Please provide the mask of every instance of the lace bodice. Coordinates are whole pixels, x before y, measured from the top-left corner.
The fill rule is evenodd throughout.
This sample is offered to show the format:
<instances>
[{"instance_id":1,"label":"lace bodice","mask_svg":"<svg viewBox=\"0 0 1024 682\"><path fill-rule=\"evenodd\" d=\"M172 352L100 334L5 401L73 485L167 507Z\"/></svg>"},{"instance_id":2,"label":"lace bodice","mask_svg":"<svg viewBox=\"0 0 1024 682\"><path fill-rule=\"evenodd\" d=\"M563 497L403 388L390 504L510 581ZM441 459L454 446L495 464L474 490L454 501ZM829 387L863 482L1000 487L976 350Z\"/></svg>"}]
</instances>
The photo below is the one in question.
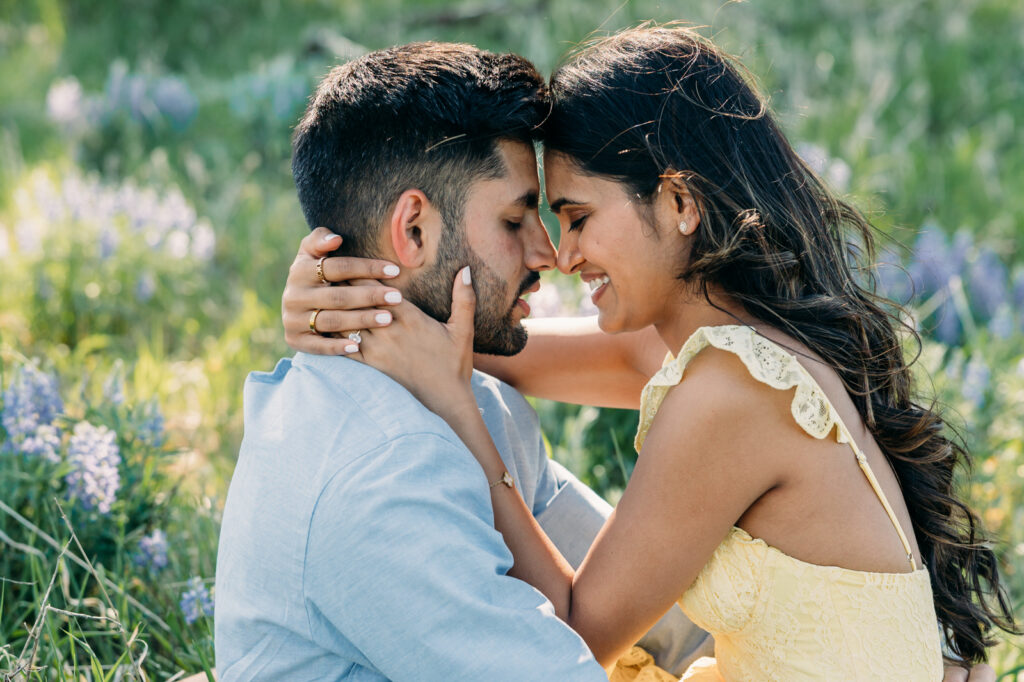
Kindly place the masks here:
<instances>
[{"instance_id":1,"label":"lace bodice","mask_svg":"<svg viewBox=\"0 0 1024 682\"><path fill-rule=\"evenodd\" d=\"M698 328L674 358L671 354L643 391L636 445L638 452L668 390L682 380L688 362L708 346L737 354L756 380L781 390L796 389L791 406L792 417L809 434L820 440L834 433L838 442L847 443L902 540L911 569L908 573L876 573L816 565L797 560L734 526L678 603L694 623L715 635L717 660L696 663L683 680L870 680L933 681L942 679L941 650L928 572L915 566L909 543L864 456L824 392L793 355L747 326L729 326Z\"/></svg>"}]
</instances>

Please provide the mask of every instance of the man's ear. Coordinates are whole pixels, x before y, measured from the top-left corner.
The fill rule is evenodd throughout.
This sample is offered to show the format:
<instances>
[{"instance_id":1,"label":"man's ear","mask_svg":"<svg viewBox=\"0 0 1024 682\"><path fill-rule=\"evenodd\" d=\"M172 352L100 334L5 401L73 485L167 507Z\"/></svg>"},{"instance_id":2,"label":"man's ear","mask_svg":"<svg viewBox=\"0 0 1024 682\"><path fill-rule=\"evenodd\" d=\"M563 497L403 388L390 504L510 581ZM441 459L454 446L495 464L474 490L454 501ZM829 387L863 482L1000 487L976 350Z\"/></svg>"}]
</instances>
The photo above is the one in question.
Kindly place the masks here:
<instances>
[{"instance_id":1,"label":"man's ear","mask_svg":"<svg viewBox=\"0 0 1024 682\"><path fill-rule=\"evenodd\" d=\"M410 189L402 193L395 205L391 214L388 233L398 261L403 268L418 268L433 261L440 235L441 223L440 215L423 192L417 189Z\"/></svg>"}]
</instances>

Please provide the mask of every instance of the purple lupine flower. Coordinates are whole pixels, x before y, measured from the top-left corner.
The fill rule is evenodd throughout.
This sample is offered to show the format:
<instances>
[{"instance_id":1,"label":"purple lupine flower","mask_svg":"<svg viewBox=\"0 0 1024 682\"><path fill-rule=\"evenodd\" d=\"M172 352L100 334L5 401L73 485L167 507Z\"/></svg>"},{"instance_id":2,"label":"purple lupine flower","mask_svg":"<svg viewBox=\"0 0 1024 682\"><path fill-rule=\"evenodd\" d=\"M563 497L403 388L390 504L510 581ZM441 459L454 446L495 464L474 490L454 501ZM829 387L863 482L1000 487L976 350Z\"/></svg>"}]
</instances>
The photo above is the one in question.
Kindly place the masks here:
<instances>
[{"instance_id":1,"label":"purple lupine flower","mask_svg":"<svg viewBox=\"0 0 1024 682\"><path fill-rule=\"evenodd\" d=\"M61 432L55 425L42 425L15 445L9 443L5 445L5 449L12 449L25 455L39 457L53 463L60 463L60 457L59 451L61 440Z\"/></svg>"},{"instance_id":2,"label":"purple lupine flower","mask_svg":"<svg viewBox=\"0 0 1024 682\"><path fill-rule=\"evenodd\" d=\"M954 273L961 274L965 271L968 258L972 251L974 246L974 235L965 229L961 229L955 233L950 250L950 268Z\"/></svg>"},{"instance_id":3,"label":"purple lupine flower","mask_svg":"<svg viewBox=\"0 0 1024 682\"><path fill-rule=\"evenodd\" d=\"M1012 283L1012 298L1014 307L1019 310L1024 309L1024 269L1019 269L1014 275Z\"/></svg>"},{"instance_id":4,"label":"purple lupine flower","mask_svg":"<svg viewBox=\"0 0 1024 682\"><path fill-rule=\"evenodd\" d=\"M995 337L1001 339L1009 338L1014 333L1014 320L1012 312L1008 305L1004 305L999 307L995 314L989 322L989 328Z\"/></svg>"},{"instance_id":5,"label":"purple lupine flower","mask_svg":"<svg viewBox=\"0 0 1024 682\"><path fill-rule=\"evenodd\" d=\"M887 247L880 251L874 267L876 284L878 293L887 298L902 304L907 303L910 298L912 283L907 271L903 268L898 254L894 249Z\"/></svg>"},{"instance_id":6,"label":"purple lupine flower","mask_svg":"<svg viewBox=\"0 0 1024 682\"><path fill-rule=\"evenodd\" d=\"M166 436L164 430L165 423L164 418L156 401L151 401L143 407L143 412L144 417L137 427L137 437L146 443L154 447L160 447L164 442Z\"/></svg>"},{"instance_id":7,"label":"purple lupine flower","mask_svg":"<svg viewBox=\"0 0 1024 682\"><path fill-rule=\"evenodd\" d=\"M190 237L187 232L179 229L175 229L167 235L164 245L166 251L172 258L179 259L185 259L189 254Z\"/></svg>"},{"instance_id":8,"label":"purple lupine flower","mask_svg":"<svg viewBox=\"0 0 1024 682\"><path fill-rule=\"evenodd\" d=\"M113 226L108 224L101 229L98 241L98 255L99 259L104 261L109 259L116 251L120 241L119 236L116 230Z\"/></svg>"},{"instance_id":9,"label":"purple lupine flower","mask_svg":"<svg viewBox=\"0 0 1024 682\"><path fill-rule=\"evenodd\" d=\"M934 333L936 338L944 344L952 346L958 345L960 341L962 333L962 327L958 312L951 298L947 297L939 307L934 315Z\"/></svg>"},{"instance_id":10,"label":"purple lupine flower","mask_svg":"<svg viewBox=\"0 0 1024 682\"><path fill-rule=\"evenodd\" d=\"M125 384L123 371L123 367L119 360L118 363L104 382L103 387L103 401L115 406L121 406L125 401Z\"/></svg>"},{"instance_id":11,"label":"purple lupine flower","mask_svg":"<svg viewBox=\"0 0 1024 682\"><path fill-rule=\"evenodd\" d=\"M76 425L71 437L68 448L68 463L72 466L65 478L68 490L69 497L79 500L85 510L95 509L103 515L109 512L120 486L119 466L121 459L115 433L105 426L96 426L84 421Z\"/></svg>"},{"instance_id":12,"label":"purple lupine flower","mask_svg":"<svg viewBox=\"0 0 1024 682\"><path fill-rule=\"evenodd\" d=\"M911 262L908 267L908 272L913 280L916 294L922 297L930 296L947 286L951 278L959 273L953 251L949 248L946 236L937 225L930 223L924 226L915 243Z\"/></svg>"},{"instance_id":13,"label":"purple lupine flower","mask_svg":"<svg viewBox=\"0 0 1024 682\"><path fill-rule=\"evenodd\" d=\"M14 224L19 250L33 252L41 250L42 241L50 224L67 220L92 223L98 227L97 250L100 259L107 259L115 253L121 244L120 223L127 223L128 228L142 235L149 247L162 247L176 257L182 258L191 255L201 260L208 260L212 255L216 238L208 221L198 219L197 212L177 186L169 186L162 195L152 188L139 188L130 180L118 185L104 185L94 178L84 178L75 172L62 177L58 187L45 176L37 177L33 184L30 205L42 210L44 219L32 221L31 215Z\"/></svg>"},{"instance_id":14,"label":"purple lupine flower","mask_svg":"<svg viewBox=\"0 0 1024 682\"><path fill-rule=\"evenodd\" d=\"M235 77L228 87L228 100L231 110L240 117L249 118L266 113L278 120L291 120L295 115L296 109L304 100L308 93L310 84L307 77L295 71L293 60L285 58L279 58L261 65L256 71Z\"/></svg>"},{"instance_id":15,"label":"purple lupine flower","mask_svg":"<svg viewBox=\"0 0 1024 682\"><path fill-rule=\"evenodd\" d=\"M140 123L147 123L156 118L157 114L156 108L149 96L148 85L144 76L140 74L128 74L126 81L126 99L121 103L133 121Z\"/></svg>"},{"instance_id":16,"label":"purple lupine flower","mask_svg":"<svg viewBox=\"0 0 1024 682\"><path fill-rule=\"evenodd\" d=\"M1019 326L1020 330L1024 332L1024 268L1015 272L1012 282L1012 308L1017 311Z\"/></svg>"},{"instance_id":17,"label":"purple lupine flower","mask_svg":"<svg viewBox=\"0 0 1024 682\"><path fill-rule=\"evenodd\" d=\"M137 551L133 555L133 561L137 566L149 569L154 572L159 572L168 566L168 545L166 535L163 530L157 529L148 535L142 537L139 542Z\"/></svg>"},{"instance_id":18,"label":"purple lupine flower","mask_svg":"<svg viewBox=\"0 0 1024 682\"><path fill-rule=\"evenodd\" d=\"M980 356L974 355L965 367L961 388L962 396L976 407L980 407L983 405L991 377L991 370Z\"/></svg>"},{"instance_id":19,"label":"purple lupine flower","mask_svg":"<svg viewBox=\"0 0 1024 682\"><path fill-rule=\"evenodd\" d=\"M167 76L157 80L152 89L152 100L159 112L170 121L175 130L181 131L187 128L195 117L198 110L198 100L182 79L172 76Z\"/></svg>"},{"instance_id":20,"label":"purple lupine flower","mask_svg":"<svg viewBox=\"0 0 1024 682\"><path fill-rule=\"evenodd\" d=\"M1002 305L1009 303L1008 273L1006 268L994 251L986 247L980 247L977 256L969 266L968 279L968 285L972 305L979 312L982 319L991 319Z\"/></svg>"},{"instance_id":21,"label":"purple lupine flower","mask_svg":"<svg viewBox=\"0 0 1024 682\"><path fill-rule=\"evenodd\" d=\"M191 625L202 617L213 615L214 606L212 596L201 578L193 577L187 583L188 589L182 593L180 600L180 607L185 619L186 624Z\"/></svg>"},{"instance_id":22,"label":"purple lupine flower","mask_svg":"<svg viewBox=\"0 0 1024 682\"><path fill-rule=\"evenodd\" d=\"M59 394L56 376L41 371L35 364L26 364L19 368L3 396L2 424L11 442L18 444L26 438L34 436L40 427L51 425L65 408Z\"/></svg>"},{"instance_id":23,"label":"purple lupine flower","mask_svg":"<svg viewBox=\"0 0 1024 682\"><path fill-rule=\"evenodd\" d=\"M166 193L153 207L153 214L146 217L148 222L159 225L165 233L174 229L191 230L196 220L196 211L188 202L183 193L176 187L171 187Z\"/></svg>"},{"instance_id":24,"label":"purple lupine flower","mask_svg":"<svg viewBox=\"0 0 1024 682\"><path fill-rule=\"evenodd\" d=\"M307 81L304 77L291 73L279 75L274 84L274 92L272 102L272 110L276 119L280 121L291 121L295 116L297 106L306 98L309 88Z\"/></svg>"}]
</instances>

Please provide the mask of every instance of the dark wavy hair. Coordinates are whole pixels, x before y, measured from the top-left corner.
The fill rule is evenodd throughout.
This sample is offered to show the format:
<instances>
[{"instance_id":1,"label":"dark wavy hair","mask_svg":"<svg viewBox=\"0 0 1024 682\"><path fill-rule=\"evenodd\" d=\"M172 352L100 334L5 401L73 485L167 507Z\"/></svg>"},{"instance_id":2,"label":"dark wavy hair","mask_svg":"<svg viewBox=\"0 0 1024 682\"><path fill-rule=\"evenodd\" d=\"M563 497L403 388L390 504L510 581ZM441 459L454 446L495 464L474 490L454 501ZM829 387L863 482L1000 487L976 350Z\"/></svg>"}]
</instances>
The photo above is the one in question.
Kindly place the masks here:
<instances>
[{"instance_id":1,"label":"dark wavy hair","mask_svg":"<svg viewBox=\"0 0 1024 682\"><path fill-rule=\"evenodd\" d=\"M302 209L311 230L322 225L345 237L340 253L374 258L379 255L378 234L388 210L405 190L418 187L435 203L449 229L444 234L447 241L461 223L467 187L477 179L503 177L506 171L496 146L501 139L532 143L549 106L546 82L529 60L517 55L491 53L463 43L418 42L371 52L335 68L321 81L293 135L292 171ZM441 249L454 248L445 240Z\"/></svg>"},{"instance_id":2,"label":"dark wavy hair","mask_svg":"<svg viewBox=\"0 0 1024 682\"><path fill-rule=\"evenodd\" d=\"M996 555L985 542L979 517L955 494L954 470L971 465L962 439L946 426L935 405L917 403L899 331L906 330L921 344L916 331L904 322L901 308L877 294L868 264L875 258L872 226L857 209L839 199L794 151L742 67L693 30L647 24L583 46L551 77L552 112L544 124L545 149L566 154L582 172L617 180L648 206L665 175L684 184L697 200L702 222L679 276L711 302L708 287L719 287L754 317L785 331L817 353L840 375L859 412L896 473L932 583L936 611L950 651L966 661L984 661L993 626L1018 633L1008 597L1001 586Z\"/></svg>"}]
</instances>

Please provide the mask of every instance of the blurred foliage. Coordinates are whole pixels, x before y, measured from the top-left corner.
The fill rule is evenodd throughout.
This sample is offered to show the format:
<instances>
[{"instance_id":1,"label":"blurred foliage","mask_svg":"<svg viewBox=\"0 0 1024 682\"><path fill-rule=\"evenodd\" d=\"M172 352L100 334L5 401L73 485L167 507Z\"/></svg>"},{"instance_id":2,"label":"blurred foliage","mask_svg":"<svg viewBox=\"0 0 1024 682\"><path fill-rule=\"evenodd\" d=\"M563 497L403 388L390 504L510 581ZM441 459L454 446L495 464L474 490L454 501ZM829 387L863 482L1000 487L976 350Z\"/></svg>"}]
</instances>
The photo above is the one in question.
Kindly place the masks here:
<instances>
[{"instance_id":1,"label":"blurred foliage","mask_svg":"<svg viewBox=\"0 0 1024 682\"><path fill-rule=\"evenodd\" d=\"M61 377L9 351L0 356L0 371L6 380L2 401L3 428L0 432L0 536L6 545L0 555L0 671L16 680L76 679L83 670L103 680L140 669L166 680L180 669L213 666L211 611L196 614L185 599L189 578L213 578L218 523L210 504L198 505L185 480L196 473L183 468L182 454L166 445L165 425L159 406L139 391L120 362L101 375L92 375L68 386ZM23 436L53 433L48 452L32 452Z\"/></svg>"},{"instance_id":2,"label":"blurred foliage","mask_svg":"<svg viewBox=\"0 0 1024 682\"><path fill-rule=\"evenodd\" d=\"M877 272L882 289L911 304L928 339L921 366L967 437L977 465L967 488L997 541L1016 604L1024 603L1024 436L1023 261L1019 252L1024 210L1024 138L1024 5L1014 0L956 0L772 2L617 0L378 0L242 0L226 4L192 0L0 0L0 339L5 369L39 356L61 377L69 414L105 424L122 438L137 415L118 412L97 386L97 377L122 376L131 405L157 400L166 415L166 444L144 457L162 472L147 483L123 483L139 509L118 508L116 526L94 535L100 525L70 509L71 523L104 573L152 608L170 626L171 634L124 603L114 604L124 625L143 624L154 676L178 667L199 671L209 653L201 627L185 625L174 593L190 575L212 576L218 510L241 435L241 385L248 370L270 368L286 352L278 322L281 287L304 227L289 172L290 133L314 84L331 66L363 51L414 40L456 40L526 54L546 73L581 40L650 19L692 23L742 59L771 101L791 139L832 185L866 209L890 243L882 257L894 267ZM632 468L635 413L537 402L553 453L609 499L617 500ZM40 545L45 557L0 553L3 575L32 587L3 585L0 645L21 641L55 569L64 606L86 595L99 600L96 576ZM62 495L58 476L7 456L2 465L2 500L34 514L42 530L63 542L70 532L48 499ZM87 619L49 618L49 662L72 655L112 667L125 650ZM159 522L172 546L171 580L155 580L129 567L130 545ZM545 305L534 295L535 312L585 312L577 285L545 276ZM1024 644L1009 641L993 652L997 669L1012 678L1024 664ZM39 537L5 524L0 528L28 547Z\"/></svg>"}]
</instances>

